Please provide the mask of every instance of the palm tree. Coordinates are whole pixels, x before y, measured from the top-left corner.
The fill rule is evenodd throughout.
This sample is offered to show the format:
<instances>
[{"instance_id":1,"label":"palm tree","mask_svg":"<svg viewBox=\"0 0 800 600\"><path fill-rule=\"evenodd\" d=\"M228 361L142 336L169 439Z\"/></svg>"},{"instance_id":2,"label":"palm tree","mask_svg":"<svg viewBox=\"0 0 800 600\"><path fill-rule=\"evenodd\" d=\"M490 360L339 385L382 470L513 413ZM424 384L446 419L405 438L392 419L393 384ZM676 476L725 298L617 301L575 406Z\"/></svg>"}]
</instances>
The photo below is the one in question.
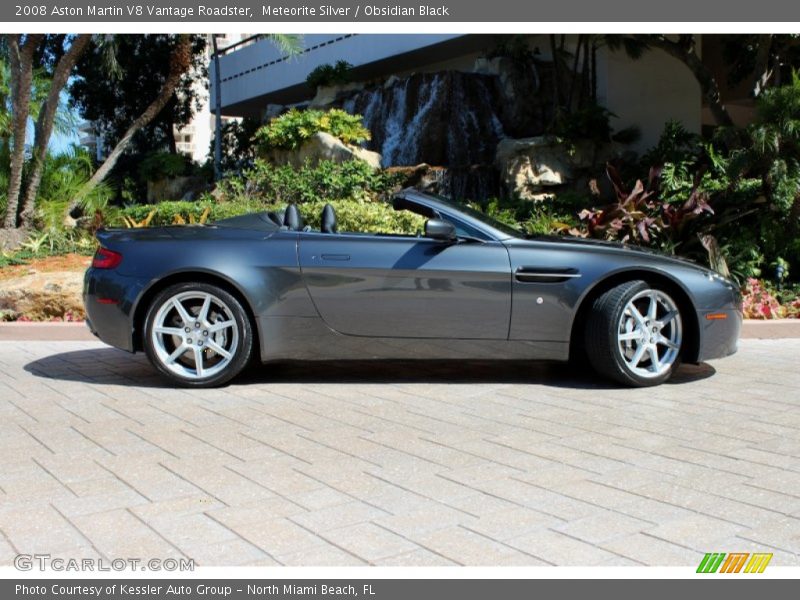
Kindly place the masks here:
<instances>
[{"instance_id":1,"label":"palm tree","mask_svg":"<svg viewBox=\"0 0 800 600\"><path fill-rule=\"evenodd\" d=\"M18 212L25 156L25 144L32 92L34 69L33 65L34 53L43 38L42 34L9 34L5 37L11 73L10 78L11 104L11 146L9 164L9 175L6 202L6 214L3 225L7 228L17 228Z\"/></svg>"},{"instance_id":2,"label":"palm tree","mask_svg":"<svg viewBox=\"0 0 800 600\"><path fill-rule=\"evenodd\" d=\"M34 55L45 37L39 34L8 34L4 40L3 50L9 61L2 61L3 83L0 96L11 99L9 112L6 100L1 103L0 133L5 147L9 147L9 169L5 216L3 223L4 228L29 227L32 221L34 204L41 180L44 160L53 131L64 127L70 120L64 114L61 93L75 64L87 47L92 36L88 34L77 35L71 42L69 49L59 56L51 78L45 77L41 70L34 68ZM30 118L34 120L34 141L27 187L21 204L26 137Z\"/></svg>"},{"instance_id":3,"label":"palm tree","mask_svg":"<svg viewBox=\"0 0 800 600\"><path fill-rule=\"evenodd\" d=\"M61 105L61 92L65 86L74 67L79 59L86 50L92 37L90 34L80 34L73 40L69 48L60 58L56 64L48 89L35 123L34 134L34 145L31 160L30 172L19 218L22 227L27 228L32 224L35 202L41 181L47 148L55 126L58 110Z\"/></svg>"}]
</instances>

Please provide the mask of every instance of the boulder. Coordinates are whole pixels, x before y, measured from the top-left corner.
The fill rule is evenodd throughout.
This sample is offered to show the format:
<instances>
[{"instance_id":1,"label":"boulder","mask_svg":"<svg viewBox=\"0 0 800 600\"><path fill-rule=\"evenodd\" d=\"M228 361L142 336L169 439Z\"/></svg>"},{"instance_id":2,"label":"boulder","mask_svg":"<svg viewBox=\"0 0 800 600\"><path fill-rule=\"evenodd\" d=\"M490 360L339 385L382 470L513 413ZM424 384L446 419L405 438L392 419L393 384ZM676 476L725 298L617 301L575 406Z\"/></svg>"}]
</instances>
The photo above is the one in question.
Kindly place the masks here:
<instances>
[{"instance_id":1,"label":"boulder","mask_svg":"<svg viewBox=\"0 0 800 600\"><path fill-rule=\"evenodd\" d=\"M344 84L321 86L317 88L315 96L309 104L309 108L316 109L328 107L355 91L358 91L364 88L364 83L360 82L349 82Z\"/></svg>"},{"instance_id":2,"label":"boulder","mask_svg":"<svg viewBox=\"0 0 800 600\"><path fill-rule=\"evenodd\" d=\"M0 313L13 316L24 316L32 320L50 320L56 318L77 320L85 317L82 299L83 271L60 271L40 273L32 270L28 274L3 281L0 290Z\"/></svg>"},{"instance_id":3,"label":"boulder","mask_svg":"<svg viewBox=\"0 0 800 600\"><path fill-rule=\"evenodd\" d=\"M301 167L307 160L312 164L316 164L323 160L329 160L340 163L352 160L361 160L367 163L374 169L379 169L381 165L381 157L379 153L370 151L355 145L346 144L334 136L324 132L317 132L304 142L300 148L293 150L274 149L266 153L265 157L268 161L278 164L289 164L295 167Z\"/></svg>"},{"instance_id":4,"label":"boulder","mask_svg":"<svg viewBox=\"0 0 800 600\"><path fill-rule=\"evenodd\" d=\"M499 171L502 184L510 195L524 200L539 201L550 199L559 191L585 181L587 174L613 157L617 150L612 144L600 145L588 140L580 140L576 142L566 142L552 136L540 136L530 138L516 139L506 138L498 144L495 159L495 164Z\"/></svg>"},{"instance_id":5,"label":"boulder","mask_svg":"<svg viewBox=\"0 0 800 600\"><path fill-rule=\"evenodd\" d=\"M400 189L408 187L413 187L424 192L437 194L442 191L442 184L443 180L446 175L446 169L443 167L434 167L425 163L414 166L402 166L390 167L386 169L387 173L394 174L398 174L402 176L399 186Z\"/></svg>"}]
</instances>

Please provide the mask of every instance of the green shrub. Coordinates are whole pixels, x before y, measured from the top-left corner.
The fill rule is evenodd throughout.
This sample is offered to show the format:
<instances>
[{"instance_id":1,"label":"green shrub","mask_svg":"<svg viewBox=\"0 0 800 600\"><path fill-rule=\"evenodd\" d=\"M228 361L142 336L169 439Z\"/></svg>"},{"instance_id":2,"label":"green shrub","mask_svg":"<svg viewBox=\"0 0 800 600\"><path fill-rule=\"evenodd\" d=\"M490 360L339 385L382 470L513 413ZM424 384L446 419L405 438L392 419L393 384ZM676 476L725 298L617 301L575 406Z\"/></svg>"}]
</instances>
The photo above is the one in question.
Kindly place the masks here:
<instances>
[{"instance_id":1,"label":"green shrub","mask_svg":"<svg viewBox=\"0 0 800 600\"><path fill-rule=\"evenodd\" d=\"M323 86L348 83L351 78L351 73L352 65L348 62L344 60L339 60L334 65L328 64L324 64L317 67L310 72L306 79L307 84L314 89Z\"/></svg>"},{"instance_id":2,"label":"green shrub","mask_svg":"<svg viewBox=\"0 0 800 600\"><path fill-rule=\"evenodd\" d=\"M337 217L337 223L339 231L383 233L398 233L414 235L423 233L424 229L425 217L404 210L400 211L394 210L391 205L385 202L376 202L353 200L333 200L329 203L334 207ZM319 229L321 213L326 201L315 201L298 206L306 222L314 229Z\"/></svg>"},{"instance_id":3,"label":"green shrub","mask_svg":"<svg viewBox=\"0 0 800 600\"><path fill-rule=\"evenodd\" d=\"M314 110L301 110L293 108L284 114L274 118L266 125L258 129L254 137L260 152L266 152L272 149L296 149L306 140L318 132L327 132L345 143L356 144L369 140L371 136L369 130L364 127L361 115L352 115L341 109L332 109L328 111Z\"/></svg>"},{"instance_id":4,"label":"green shrub","mask_svg":"<svg viewBox=\"0 0 800 600\"><path fill-rule=\"evenodd\" d=\"M320 161L316 166L308 163L298 168L287 165L277 166L271 163L257 159L253 167L241 174L229 177L219 183L223 201L255 200L262 204L277 203L304 203L322 199L327 200L350 198L375 198L383 195L395 188L402 176L372 169L367 163L357 160L338 163L331 161Z\"/></svg>"},{"instance_id":5,"label":"green shrub","mask_svg":"<svg viewBox=\"0 0 800 600\"><path fill-rule=\"evenodd\" d=\"M106 212L106 223L112 227L126 227L124 216L138 223L143 223L152 212L153 214L148 223L150 227L172 225L181 219L186 222L195 221L199 222L204 214L208 209L207 222L256 211L264 210L258 202L217 202L208 199L200 201L167 201L152 205L142 204L113 209Z\"/></svg>"},{"instance_id":6,"label":"green shrub","mask_svg":"<svg viewBox=\"0 0 800 600\"><path fill-rule=\"evenodd\" d=\"M178 177L185 174L189 167L189 159L183 155L166 152L151 152L141 161L138 170L140 176L143 181L148 182L157 181L162 179Z\"/></svg>"},{"instance_id":7,"label":"green shrub","mask_svg":"<svg viewBox=\"0 0 800 600\"><path fill-rule=\"evenodd\" d=\"M175 202L164 202L153 205L136 205L114 211L108 215L109 226L124 227L124 217L128 217L138 223L143 223L152 212L148 225L151 227L173 225L178 217L188 222L191 216L198 222L207 209L209 222L252 212L271 211L279 212L285 209L288 203L228 202L214 202L210 201L192 202L179 201ZM414 235L423 231L425 218L406 211L395 211L388 203L365 200L346 199L330 201L336 211L339 231L386 233L403 233ZM321 212L327 200L316 200L297 205L305 221L314 229L319 229Z\"/></svg>"},{"instance_id":8,"label":"green shrub","mask_svg":"<svg viewBox=\"0 0 800 600\"><path fill-rule=\"evenodd\" d=\"M534 203L527 201L504 198L502 199L490 199L481 203L469 203L470 207L477 209L497 220L531 235L547 235L561 233L566 233L577 226L577 220L573 211L569 210L561 198L552 202Z\"/></svg>"}]
</instances>

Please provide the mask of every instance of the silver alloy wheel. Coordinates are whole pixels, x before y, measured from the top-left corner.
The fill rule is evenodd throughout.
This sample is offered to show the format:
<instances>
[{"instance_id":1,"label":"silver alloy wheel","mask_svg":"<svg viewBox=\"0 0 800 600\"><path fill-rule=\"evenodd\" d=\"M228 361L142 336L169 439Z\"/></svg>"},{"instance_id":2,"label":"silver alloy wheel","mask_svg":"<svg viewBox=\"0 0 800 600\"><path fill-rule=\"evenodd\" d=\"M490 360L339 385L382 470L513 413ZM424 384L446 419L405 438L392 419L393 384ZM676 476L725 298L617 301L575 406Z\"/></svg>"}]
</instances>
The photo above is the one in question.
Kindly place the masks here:
<instances>
[{"instance_id":1,"label":"silver alloy wheel","mask_svg":"<svg viewBox=\"0 0 800 600\"><path fill-rule=\"evenodd\" d=\"M627 368L634 374L643 378L656 378L667 372L679 357L682 341L682 323L680 313L675 302L663 290L647 289L638 293L627 303L618 323L617 332L617 347Z\"/></svg>"},{"instance_id":2,"label":"silver alloy wheel","mask_svg":"<svg viewBox=\"0 0 800 600\"><path fill-rule=\"evenodd\" d=\"M218 296L205 292L186 291L172 296L160 306L154 318L151 335L155 355L164 367L181 377L189 379L203 379L212 377L225 369L234 358L239 344L239 329L232 310Z\"/></svg>"}]
</instances>

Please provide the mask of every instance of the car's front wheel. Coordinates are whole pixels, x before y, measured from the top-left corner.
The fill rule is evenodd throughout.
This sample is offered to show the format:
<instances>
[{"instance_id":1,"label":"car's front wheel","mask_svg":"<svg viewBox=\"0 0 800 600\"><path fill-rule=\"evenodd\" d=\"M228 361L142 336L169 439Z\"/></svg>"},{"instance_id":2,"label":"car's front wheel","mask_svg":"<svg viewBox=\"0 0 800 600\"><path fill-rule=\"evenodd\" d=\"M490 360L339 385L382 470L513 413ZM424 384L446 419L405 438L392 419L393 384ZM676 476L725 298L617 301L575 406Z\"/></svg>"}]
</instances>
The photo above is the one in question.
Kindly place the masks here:
<instances>
[{"instance_id":1,"label":"car's front wheel","mask_svg":"<svg viewBox=\"0 0 800 600\"><path fill-rule=\"evenodd\" d=\"M665 290L654 287L643 281L630 281L613 288L595 300L588 319L585 334L585 347L591 364L597 372L626 385L641 387L656 385L668 380L679 364L684 337L682 319L678 304Z\"/></svg>"},{"instance_id":2,"label":"car's front wheel","mask_svg":"<svg viewBox=\"0 0 800 600\"><path fill-rule=\"evenodd\" d=\"M162 373L181 385L193 387L210 387L223 384L239 373L248 362L252 352L253 340L251 324L240 302L233 295L218 287L204 283L180 283L168 287L158 294L150 305L145 321L144 346L150 362Z\"/></svg>"}]
</instances>

